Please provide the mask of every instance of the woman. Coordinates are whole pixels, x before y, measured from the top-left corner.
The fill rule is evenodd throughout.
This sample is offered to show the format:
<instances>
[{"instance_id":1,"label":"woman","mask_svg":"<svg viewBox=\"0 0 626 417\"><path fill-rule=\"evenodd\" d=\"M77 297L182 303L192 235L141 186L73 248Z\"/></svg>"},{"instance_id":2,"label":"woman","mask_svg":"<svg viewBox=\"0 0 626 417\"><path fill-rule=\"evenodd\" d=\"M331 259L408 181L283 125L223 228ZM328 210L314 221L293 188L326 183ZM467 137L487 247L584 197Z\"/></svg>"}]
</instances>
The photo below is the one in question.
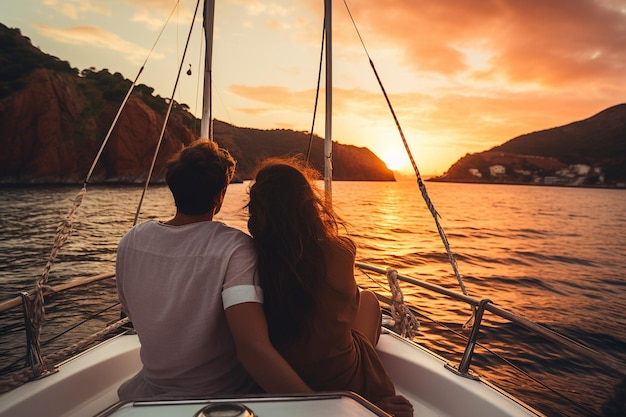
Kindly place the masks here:
<instances>
[{"instance_id":1,"label":"woman","mask_svg":"<svg viewBox=\"0 0 626 417\"><path fill-rule=\"evenodd\" d=\"M395 389L374 348L379 338L381 313L378 301L372 292L359 291L354 276L355 246L352 240L340 234L340 222L318 193L314 183L320 177L316 171L295 159L268 159L260 165L250 190L248 227L258 251L259 275L264 294L264 309L267 317L270 339L276 348L309 386L317 391L347 390L355 392L396 416L412 416L413 410L409 400L395 394Z\"/></svg>"}]
</instances>

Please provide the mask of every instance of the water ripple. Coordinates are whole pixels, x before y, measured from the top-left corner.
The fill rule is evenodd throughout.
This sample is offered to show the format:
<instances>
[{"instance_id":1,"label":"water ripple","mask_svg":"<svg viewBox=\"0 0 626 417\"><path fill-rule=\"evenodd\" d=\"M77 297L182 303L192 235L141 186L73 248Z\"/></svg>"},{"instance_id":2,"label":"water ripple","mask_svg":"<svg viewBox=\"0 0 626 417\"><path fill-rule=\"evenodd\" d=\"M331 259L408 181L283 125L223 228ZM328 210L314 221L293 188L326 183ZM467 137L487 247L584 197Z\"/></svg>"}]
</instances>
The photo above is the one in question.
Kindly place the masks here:
<instances>
[{"instance_id":1,"label":"water ripple","mask_svg":"<svg viewBox=\"0 0 626 417\"><path fill-rule=\"evenodd\" d=\"M622 191L493 185L432 183L428 187L469 295L493 300L496 304L575 338L601 352L626 361L626 224L626 200ZM426 211L415 183L361 183L335 182L333 204L358 246L358 261L397 268L400 273L456 290L460 289L430 212ZM519 375L503 365L503 356L537 378L546 379L565 392L575 391L580 400L597 409L616 385L602 371L581 366L561 350L519 328L486 315L473 367L490 380L516 394L530 398L530 402L551 417L560 413L549 408L553 399L531 380L521 380ZM50 252L57 224L66 214L78 190L68 187L42 187L25 189L7 188L0 195L0 299L10 298L36 281ZM131 227L141 187L91 187L75 220L75 230L53 266L50 281L57 284L72 277L113 270L118 239ZM467 335L462 327L472 313L468 306L404 284L405 300L424 314L417 341L453 362L460 360ZM117 302L114 284L100 288L95 297L77 292L71 299L53 298L47 310L52 318L69 325ZM218 220L246 229L246 183L231 185ZM173 213L173 202L166 187L155 186L147 192L140 220L169 218ZM14 345L0 346L0 357L12 353L23 339L19 319L8 314L0 327L1 340L14 340ZM357 277L361 286L385 292L388 287L385 277ZM59 330L49 326L44 329L45 340L52 340ZM114 307L105 319L114 319L117 313ZM450 338L443 326L456 332ZM54 341L45 349L52 349L60 342Z\"/></svg>"}]
</instances>

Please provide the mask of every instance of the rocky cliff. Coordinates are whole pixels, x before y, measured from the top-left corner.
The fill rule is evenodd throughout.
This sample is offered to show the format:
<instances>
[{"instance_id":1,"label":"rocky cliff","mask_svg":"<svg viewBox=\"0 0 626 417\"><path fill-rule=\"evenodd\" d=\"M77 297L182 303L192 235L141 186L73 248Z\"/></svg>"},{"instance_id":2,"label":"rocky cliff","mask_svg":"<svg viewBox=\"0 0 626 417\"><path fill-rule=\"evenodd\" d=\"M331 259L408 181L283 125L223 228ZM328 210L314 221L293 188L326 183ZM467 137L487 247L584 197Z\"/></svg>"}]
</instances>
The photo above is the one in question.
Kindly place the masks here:
<instances>
[{"instance_id":1,"label":"rocky cliff","mask_svg":"<svg viewBox=\"0 0 626 417\"><path fill-rule=\"evenodd\" d=\"M79 183L85 180L131 83L120 74L91 68L80 71L67 63L38 50L16 29L9 29L0 24L0 184ZM139 84L134 89L93 172L90 182L140 183L146 180L158 141L169 101L153 94L153 88ZM215 120L215 141L230 151L238 162L236 178L249 179L258 161L264 157L307 154L309 139L305 133L288 130L265 130L241 128ZM393 174L378 157L366 148L334 144L334 180L394 180ZM152 181L163 181L164 165L178 149L196 139L199 122L184 105L173 103L172 111L157 158ZM311 161L316 168L323 169L322 138L314 137L312 142Z\"/></svg>"},{"instance_id":2,"label":"rocky cliff","mask_svg":"<svg viewBox=\"0 0 626 417\"><path fill-rule=\"evenodd\" d=\"M94 99L92 89L88 88L89 79L76 79L70 74L39 68L27 76L24 88L0 100L0 181L4 183L65 183L80 182L84 180L117 111L116 107L100 98ZM164 118L139 97L131 97L124 110L94 171L92 181L136 182L144 180L147 174ZM155 169L155 178L161 178L164 163L178 148L195 140L195 135L183 123L178 115L170 120Z\"/></svg>"}]
</instances>

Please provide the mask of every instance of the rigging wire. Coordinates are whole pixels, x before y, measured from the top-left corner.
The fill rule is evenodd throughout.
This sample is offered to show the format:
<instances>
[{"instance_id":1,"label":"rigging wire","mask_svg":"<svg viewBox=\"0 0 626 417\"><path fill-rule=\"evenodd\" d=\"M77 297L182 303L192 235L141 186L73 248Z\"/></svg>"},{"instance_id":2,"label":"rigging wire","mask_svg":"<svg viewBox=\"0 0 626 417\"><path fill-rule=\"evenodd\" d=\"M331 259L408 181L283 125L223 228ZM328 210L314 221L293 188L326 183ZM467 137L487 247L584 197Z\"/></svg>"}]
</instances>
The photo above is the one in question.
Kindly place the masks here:
<instances>
[{"instance_id":1,"label":"rigging wire","mask_svg":"<svg viewBox=\"0 0 626 417\"><path fill-rule=\"evenodd\" d=\"M135 86L163 33L177 6L175 6L168 17L146 57L136 76L128 90L106 135L99 149L85 178L82 188L74 200L74 203L64 221L58 226L52 250L41 278L38 281L38 287L42 287L46 285L48 280L50 270L59 250L71 233L74 212L79 208L86 192L86 188L106 146Z\"/></svg>"},{"instance_id":2,"label":"rigging wire","mask_svg":"<svg viewBox=\"0 0 626 417\"><path fill-rule=\"evenodd\" d=\"M198 10L200 2L200 0L198 0L195 8L194 13L183 52L180 62L177 75L169 102L168 108L164 119L160 135L153 157L148 175L138 204L133 223L133 226L137 224L138 219L143 201L149 185L155 166L157 157L164 138L165 132L172 108L175 101L174 99L175 95L183 68L192 33Z\"/></svg>"},{"instance_id":3,"label":"rigging wire","mask_svg":"<svg viewBox=\"0 0 626 417\"><path fill-rule=\"evenodd\" d=\"M224 112L227 113L225 117L230 124L234 124L232 120L233 120L224 101L219 89L215 86L213 74L211 74L211 89L213 97L217 96ZM200 44L199 48L201 52L198 55L198 67L196 85L200 86L200 80L203 74L202 70L203 53L206 53L205 44L205 36L200 36ZM199 96L202 89L196 87L195 108L194 115L198 114L199 100ZM201 129L198 125L202 120L196 117L194 123L194 132L199 137L201 133ZM213 117L213 123L216 119Z\"/></svg>"},{"instance_id":4,"label":"rigging wire","mask_svg":"<svg viewBox=\"0 0 626 417\"><path fill-rule=\"evenodd\" d=\"M105 137L88 173L84 182L83 188L86 186L97 164L117 122L134 88L148 61L160 39L174 12L178 7L178 2L171 11L156 39L148 53L145 59L120 106L112 124L111 125L107 134Z\"/></svg>"},{"instance_id":5,"label":"rigging wire","mask_svg":"<svg viewBox=\"0 0 626 417\"><path fill-rule=\"evenodd\" d=\"M202 75L202 70L201 72L203 56L202 51L204 51L204 47L205 37L200 35L200 43L199 47L201 52L198 55L198 60L197 67L199 70L197 71L196 86L200 86L200 79ZM200 120L195 115L198 114L200 88L196 88L195 106L194 113L194 133L199 137L200 135L200 128L199 124Z\"/></svg>"},{"instance_id":6,"label":"rigging wire","mask_svg":"<svg viewBox=\"0 0 626 417\"><path fill-rule=\"evenodd\" d=\"M439 221L440 216L433 204L428 194L420 173L411 151L409 147L403 131L390 100L367 49L353 17L347 4L346 0L343 0L344 4L368 59L372 69L391 112L400 135L405 149L409 158L417 178L418 186L424 200L434 220L440 236L446 250L450 262L457 280L464 295L467 295L467 291L460 275L456 261L451 249L445 233ZM469 326L470 321L465 325Z\"/></svg>"},{"instance_id":7,"label":"rigging wire","mask_svg":"<svg viewBox=\"0 0 626 417\"><path fill-rule=\"evenodd\" d=\"M319 94L321 82L321 77L323 62L324 48L326 32L326 26L325 24L326 20L324 15L320 53L317 84L316 91L312 122L309 138L309 142L306 157L306 161L309 162L314 134L314 129L319 98Z\"/></svg>"}]
</instances>

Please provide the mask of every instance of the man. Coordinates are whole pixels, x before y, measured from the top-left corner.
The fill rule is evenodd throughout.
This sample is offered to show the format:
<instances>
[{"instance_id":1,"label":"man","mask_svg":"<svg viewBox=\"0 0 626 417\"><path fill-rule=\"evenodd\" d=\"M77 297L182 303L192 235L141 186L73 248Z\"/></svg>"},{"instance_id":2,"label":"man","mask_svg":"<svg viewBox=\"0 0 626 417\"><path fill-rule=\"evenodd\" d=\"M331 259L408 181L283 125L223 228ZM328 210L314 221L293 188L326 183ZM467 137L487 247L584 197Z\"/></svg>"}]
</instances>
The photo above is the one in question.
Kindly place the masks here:
<instances>
[{"instance_id":1,"label":"man","mask_svg":"<svg viewBox=\"0 0 626 417\"><path fill-rule=\"evenodd\" d=\"M228 152L209 140L198 140L180 152L167 166L166 179L177 208L175 216L164 223L152 220L133 227L121 240L118 248L116 268L118 291L123 310L131 319L141 343L142 370L118 389L120 400L161 397L201 397L258 391L256 384L268 393L305 392L311 391L270 343L262 303L262 295L256 274L256 254L251 238L243 232L212 220L219 210L235 170L235 162Z\"/></svg>"}]
</instances>

